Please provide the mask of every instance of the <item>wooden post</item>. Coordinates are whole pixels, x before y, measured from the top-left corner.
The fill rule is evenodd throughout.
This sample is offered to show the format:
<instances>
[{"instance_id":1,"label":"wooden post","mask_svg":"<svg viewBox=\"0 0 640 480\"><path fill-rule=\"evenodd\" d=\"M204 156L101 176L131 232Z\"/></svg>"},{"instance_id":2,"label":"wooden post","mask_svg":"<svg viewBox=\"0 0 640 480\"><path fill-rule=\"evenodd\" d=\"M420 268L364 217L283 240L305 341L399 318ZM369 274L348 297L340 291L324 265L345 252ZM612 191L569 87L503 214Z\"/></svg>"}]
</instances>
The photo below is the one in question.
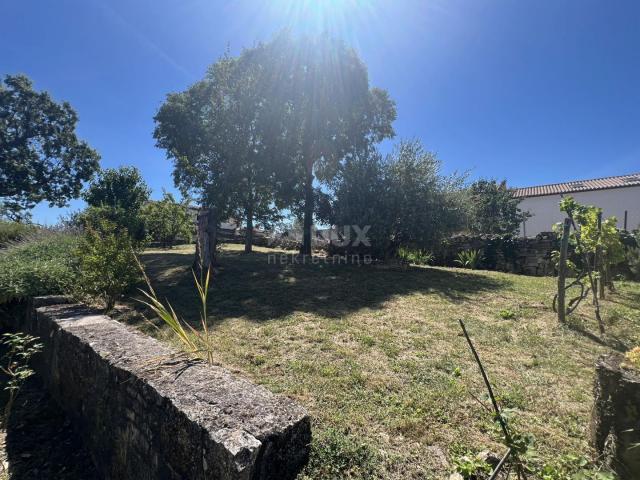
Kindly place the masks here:
<instances>
[{"instance_id":1,"label":"wooden post","mask_svg":"<svg viewBox=\"0 0 640 480\"><path fill-rule=\"evenodd\" d=\"M598 288L599 294L599 299L605 299L605 289L606 277L605 264L602 250L599 245L596 249L597 264L596 267L599 274ZM602 210L598 214L597 226L598 228L598 242L600 243L602 236Z\"/></svg>"},{"instance_id":2,"label":"wooden post","mask_svg":"<svg viewBox=\"0 0 640 480\"><path fill-rule=\"evenodd\" d=\"M625 210L624 215L624 231L628 231L628 212L629 211Z\"/></svg>"},{"instance_id":3,"label":"wooden post","mask_svg":"<svg viewBox=\"0 0 640 480\"><path fill-rule=\"evenodd\" d=\"M565 290L565 286L567 269L567 263L569 239L570 234L571 222L570 218L565 218L563 226L563 232L561 242L560 259L558 269L557 305L558 321L561 323L565 323L566 319Z\"/></svg>"}]
</instances>

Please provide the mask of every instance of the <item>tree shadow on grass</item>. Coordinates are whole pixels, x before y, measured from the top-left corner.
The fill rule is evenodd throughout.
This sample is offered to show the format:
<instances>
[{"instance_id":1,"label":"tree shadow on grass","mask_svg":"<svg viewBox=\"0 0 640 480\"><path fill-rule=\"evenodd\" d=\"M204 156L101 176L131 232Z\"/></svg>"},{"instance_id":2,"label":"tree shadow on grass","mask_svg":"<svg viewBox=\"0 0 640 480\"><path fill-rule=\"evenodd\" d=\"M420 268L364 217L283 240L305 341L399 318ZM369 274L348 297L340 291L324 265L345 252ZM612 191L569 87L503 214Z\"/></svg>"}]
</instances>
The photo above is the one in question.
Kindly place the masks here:
<instances>
[{"instance_id":1,"label":"tree shadow on grass","mask_svg":"<svg viewBox=\"0 0 640 480\"><path fill-rule=\"evenodd\" d=\"M210 298L210 314L217 321L240 316L255 321L261 321L282 319L295 312L308 312L331 318L337 318L364 308L378 309L387 301L396 296L417 293L438 295L452 302L461 302L475 295L501 288L510 283L507 279L499 279L476 272L455 271L436 268L409 267L405 269L371 265L330 264L321 260L314 264L280 264L280 256L271 257L266 253L245 254L227 251L221 254L213 277ZM159 297L168 299L176 310L189 322L198 319L198 301L191 271L192 255L181 253L153 253L143 254L142 259Z\"/></svg>"},{"instance_id":2,"label":"tree shadow on grass","mask_svg":"<svg viewBox=\"0 0 640 480\"><path fill-rule=\"evenodd\" d=\"M575 322L569 322L566 324L569 329L602 346L610 348L619 352L627 352L632 346L626 343L618 337L609 332L607 332L604 336L600 336L586 329L582 324Z\"/></svg>"}]
</instances>

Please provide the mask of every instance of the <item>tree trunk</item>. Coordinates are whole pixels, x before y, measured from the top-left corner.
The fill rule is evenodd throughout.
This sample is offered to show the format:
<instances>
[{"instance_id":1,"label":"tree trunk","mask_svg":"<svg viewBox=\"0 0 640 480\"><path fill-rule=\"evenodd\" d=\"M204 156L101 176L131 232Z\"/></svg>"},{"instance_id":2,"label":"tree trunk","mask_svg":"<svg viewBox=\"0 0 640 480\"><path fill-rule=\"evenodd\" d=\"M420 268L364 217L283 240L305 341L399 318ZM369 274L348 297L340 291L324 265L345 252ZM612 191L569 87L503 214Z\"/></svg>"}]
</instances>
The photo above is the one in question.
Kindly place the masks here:
<instances>
[{"instance_id":1,"label":"tree trunk","mask_svg":"<svg viewBox=\"0 0 640 480\"><path fill-rule=\"evenodd\" d=\"M253 229L253 209L251 204L245 209L246 221L245 241L245 245L244 252L247 253L252 253Z\"/></svg>"},{"instance_id":2,"label":"tree trunk","mask_svg":"<svg viewBox=\"0 0 640 480\"><path fill-rule=\"evenodd\" d=\"M302 255L311 255L312 247L312 232L314 205L313 184L313 164L307 166L307 174L305 186L304 224L303 225L303 242L301 252Z\"/></svg>"},{"instance_id":3,"label":"tree trunk","mask_svg":"<svg viewBox=\"0 0 640 480\"><path fill-rule=\"evenodd\" d=\"M196 253L193 268L197 275L204 273L215 263L215 259L217 240L217 234L218 220L215 208L201 209L198 215L198 226L196 248Z\"/></svg>"}]
</instances>

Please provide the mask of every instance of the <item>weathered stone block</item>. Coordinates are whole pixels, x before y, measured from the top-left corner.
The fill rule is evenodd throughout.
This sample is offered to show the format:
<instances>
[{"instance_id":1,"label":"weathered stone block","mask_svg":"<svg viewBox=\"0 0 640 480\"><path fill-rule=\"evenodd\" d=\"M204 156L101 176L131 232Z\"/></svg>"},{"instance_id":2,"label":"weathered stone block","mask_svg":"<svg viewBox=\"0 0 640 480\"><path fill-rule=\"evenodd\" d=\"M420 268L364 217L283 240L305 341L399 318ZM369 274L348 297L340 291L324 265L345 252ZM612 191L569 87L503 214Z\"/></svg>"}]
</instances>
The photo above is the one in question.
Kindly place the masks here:
<instances>
[{"instance_id":1,"label":"weathered stone block","mask_svg":"<svg viewBox=\"0 0 640 480\"><path fill-rule=\"evenodd\" d=\"M619 354L601 356L596 365L595 399L591 427L591 433L592 443L604 461L617 472L622 480L636 480L640 478L640 372L622 367L624 357Z\"/></svg>"},{"instance_id":2,"label":"weathered stone block","mask_svg":"<svg viewBox=\"0 0 640 480\"><path fill-rule=\"evenodd\" d=\"M46 347L37 365L53 397L67 413L85 442L99 471L108 479L285 479L295 477L307 460L311 436L308 413L294 402L233 375L225 369L188 359L179 352L156 340L80 304L56 304L64 299L34 299L32 311L15 327L40 337Z\"/></svg>"}]
</instances>

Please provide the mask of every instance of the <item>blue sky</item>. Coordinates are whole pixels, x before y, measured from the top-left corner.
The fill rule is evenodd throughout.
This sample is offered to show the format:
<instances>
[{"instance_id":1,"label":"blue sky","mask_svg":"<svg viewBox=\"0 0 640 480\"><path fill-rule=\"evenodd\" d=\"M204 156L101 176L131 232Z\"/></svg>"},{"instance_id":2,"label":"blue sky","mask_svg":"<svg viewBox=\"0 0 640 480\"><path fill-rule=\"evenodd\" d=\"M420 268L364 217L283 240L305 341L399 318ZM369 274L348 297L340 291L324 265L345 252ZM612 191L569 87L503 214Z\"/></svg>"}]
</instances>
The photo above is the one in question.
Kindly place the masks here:
<instances>
[{"instance_id":1,"label":"blue sky","mask_svg":"<svg viewBox=\"0 0 640 480\"><path fill-rule=\"evenodd\" d=\"M167 93L181 90L202 77L206 68L229 47L232 53L270 37L285 26L298 31L329 30L346 38L368 65L371 84L388 90L397 103L398 119L395 126L398 137L418 137L443 160L446 172L470 170L472 177L506 178L514 187L640 171L640 2L633 0L603 1L581 0L447 0L239 0L235 1L193 0L58 0L0 0L3 27L0 31L0 74L23 72L32 78L37 89L47 89L56 99L69 101L80 115L78 134L101 153L103 167L136 164L158 198L163 187L172 190L171 164L154 145L152 118ZM33 212L35 221L53 223L61 212L41 205Z\"/></svg>"}]
</instances>

